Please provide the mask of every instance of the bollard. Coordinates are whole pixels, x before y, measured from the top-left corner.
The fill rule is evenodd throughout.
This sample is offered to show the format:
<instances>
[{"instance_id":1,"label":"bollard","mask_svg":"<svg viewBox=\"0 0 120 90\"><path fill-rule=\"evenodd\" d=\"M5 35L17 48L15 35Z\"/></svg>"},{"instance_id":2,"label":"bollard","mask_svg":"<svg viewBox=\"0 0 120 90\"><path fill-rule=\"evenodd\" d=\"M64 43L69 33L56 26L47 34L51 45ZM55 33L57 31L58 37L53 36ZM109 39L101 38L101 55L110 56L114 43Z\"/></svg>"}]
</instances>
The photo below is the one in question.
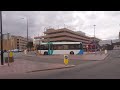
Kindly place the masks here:
<instances>
[{"instance_id":1,"label":"bollard","mask_svg":"<svg viewBox=\"0 0 120 90\"><path fill-rule=\"evenodd\" d=\"M68 55L64 55L64 64L67 65L68 65L69 61L68 59Z\"/></svg>"},{"instance_id":2,"label":"bollard","mask_svg":"<svg viewBox=\"0 0 120 90\"><path fill-rule=\"evenodd\" d=\"M102 55L102 50L100 48L100 55Z\"/></svg>"},{"instance_id":3,"label":"bollard","mask_svg":"<svg viewBox=\"0 0 120 90\"><path fill-rule=\"evenodd\" d=\"M14 62L13 53L14 52L10 52L9 55L9 62Z\"/></svg>"},{"instance_id":4,"label":"bollard","mask_svg":"<svg viewBox=\"0 0 120 90\"><path fill-rule=\"evenodd\" d=\"M107 54L107 50L105 50L105 54Z\"/></svg>"},{"instance_id":5,"label":"bollard","mask_svg":"<svg viewBox=\"0 0 120 90\"><path fill-rule=\"evenodd\" d=\"M24 54L27 54L27 50L24 50Z\"/></svg>"}]
</instances>

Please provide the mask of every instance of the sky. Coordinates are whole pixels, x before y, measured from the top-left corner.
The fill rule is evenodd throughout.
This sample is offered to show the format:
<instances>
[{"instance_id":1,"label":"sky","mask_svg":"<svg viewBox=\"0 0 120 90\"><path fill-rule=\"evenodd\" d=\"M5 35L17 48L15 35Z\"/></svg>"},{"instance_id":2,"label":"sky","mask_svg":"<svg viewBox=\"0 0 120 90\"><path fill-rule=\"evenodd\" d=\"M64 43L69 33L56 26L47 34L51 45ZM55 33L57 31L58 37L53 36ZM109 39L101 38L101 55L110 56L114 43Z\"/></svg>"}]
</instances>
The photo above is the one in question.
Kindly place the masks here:
<instances>
[{"instance_id":1,"label":"sky","mask_svg":"<svg viewBox=\"0 0 120 90\"><path fill-rule=\"evenodd\" d=\"M44 35L43 33L45 29L45 28L52 27L56 29L65 27L70 29L74 31L81 31L86 33L86 35L90 36L94 36L94 26L92 25L96 25L95 28L95 36L103 40L114 39L118 39L118 34L120 30L120 11L3 11L2 13L3 33L10 33L13 35L17 35L26 37L27 35L27 20L28 18L29 36L31 37Z\"/></svg>"}]
</instances>

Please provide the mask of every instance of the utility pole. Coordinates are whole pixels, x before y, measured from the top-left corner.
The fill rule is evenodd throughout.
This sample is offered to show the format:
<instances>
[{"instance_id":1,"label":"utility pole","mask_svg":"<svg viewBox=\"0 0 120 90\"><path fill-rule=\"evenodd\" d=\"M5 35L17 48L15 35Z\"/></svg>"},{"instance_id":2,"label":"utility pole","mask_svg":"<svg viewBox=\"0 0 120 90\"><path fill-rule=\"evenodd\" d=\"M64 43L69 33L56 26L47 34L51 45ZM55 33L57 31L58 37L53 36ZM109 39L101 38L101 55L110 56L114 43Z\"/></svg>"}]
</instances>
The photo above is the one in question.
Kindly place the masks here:
<instances>
[{"instance_id":1,"label":"utility pole","mask_svg":"<svg viewBox=\"0 0 120 90\"><path fill-rule=\"evenodd\" d=\"M119 31L119 35L118 40L119 38L119 44L120 42L120 29ZM120 27L120 24L119 25Z\"/></svg>"},{"instance_id":2,"label":"utility pole","mask_svg":"<svg viewBox=\"0 0 120 90\"><path fill-rule=\"evenodd\" d=\"M3 58L3 41L2 28L2 11L0 11L0 19L1 31L1 65L4 65Z\"/></svg>"}]
</instances>

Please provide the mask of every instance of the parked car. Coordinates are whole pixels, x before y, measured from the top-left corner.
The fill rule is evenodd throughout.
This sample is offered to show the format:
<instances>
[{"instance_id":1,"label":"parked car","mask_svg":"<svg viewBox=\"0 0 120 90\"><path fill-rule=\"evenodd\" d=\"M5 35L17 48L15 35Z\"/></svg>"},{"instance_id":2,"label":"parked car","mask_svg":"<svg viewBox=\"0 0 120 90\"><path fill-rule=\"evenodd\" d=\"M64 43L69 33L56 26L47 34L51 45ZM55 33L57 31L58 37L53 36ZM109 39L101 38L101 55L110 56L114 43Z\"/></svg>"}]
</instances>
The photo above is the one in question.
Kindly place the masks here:
<instances>
[{"instance_id":1,"label":"parked car","mask_svg":"<svg viewBox=\"0 0 120 90\"><path fill-rule=\"evenodd\" d=\"M6 52L11 52L9 51L16 53L14 52L19 52L19 50L17 49L12 49L14 50L9 50Z\"/></svg>"},{"instance_id":2,"label":"parked car","mask_svg":"<svg viewBox=\"0 0 120 90\"><path fill-rule=\"evenodd\" d=\"M14 49L13 52L19 52L19 49Z\"/></svg>"},{"instance_id":3,"label":"parked car","mask_svg":"<svg viewBox=\"0 0 120 90\"><path fill-rule=\"evenodd\" d=\"M3 53L7 51L3 50ZM0 51L0 56L1 54L1 49Z\"/></svg>"},{"instance_id":4,"label":"parked car","mask_svg":"<svg viewBox=\"0 0 120 90\"><path fill-rule=\"evenodd\" d=\"M24 51L19 49L19 52L23 52Z\"/></svg>"}]
</instances>

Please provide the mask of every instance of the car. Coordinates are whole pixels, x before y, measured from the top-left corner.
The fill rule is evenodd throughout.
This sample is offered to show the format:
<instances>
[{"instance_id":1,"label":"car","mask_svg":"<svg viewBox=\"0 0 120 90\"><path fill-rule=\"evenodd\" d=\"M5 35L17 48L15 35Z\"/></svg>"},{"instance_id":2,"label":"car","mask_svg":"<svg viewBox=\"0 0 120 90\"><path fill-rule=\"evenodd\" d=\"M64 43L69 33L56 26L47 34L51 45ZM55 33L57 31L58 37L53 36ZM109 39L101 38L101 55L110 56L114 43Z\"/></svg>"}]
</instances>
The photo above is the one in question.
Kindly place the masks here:
<instances>
[{"instance_id":1,"label":"car","mask_svg":"<svg viewBox=\"0 0 120 90\"><path fill-rule=\"evenodd\" d=\"M19 50L19 52L22 52L24 50Z\"/></svg>"},{"instance_id":2,"label":"car","mask_svg":"<svg viewBox=\"0 0 120 90\"><path fill-rule=\"evenodd\" d=\"M3 54L4 53L7 51L3 50ZM0 56L1 54L1 49L0 51Z\"/></svg>"},{"instance_id":3,"label":"car","mask_svg":"<svg viewBox=\"0 0 120 90\"><path fill-rule=\"evenodd\" d=\"M12 50L8 50L9 53L10 51L16 53L14 52L19 52L19 50L18 49L14 49Z\"/></svg>"},{"instance_id":4,"label":"car","mask_svg":"<svg viewBox=\"0 0 120 90\"><path fill-rule=\"evenodd\" d=\"M19 49L14 49L13 52L19 52Z\"/></svg>"}]
</instances>

